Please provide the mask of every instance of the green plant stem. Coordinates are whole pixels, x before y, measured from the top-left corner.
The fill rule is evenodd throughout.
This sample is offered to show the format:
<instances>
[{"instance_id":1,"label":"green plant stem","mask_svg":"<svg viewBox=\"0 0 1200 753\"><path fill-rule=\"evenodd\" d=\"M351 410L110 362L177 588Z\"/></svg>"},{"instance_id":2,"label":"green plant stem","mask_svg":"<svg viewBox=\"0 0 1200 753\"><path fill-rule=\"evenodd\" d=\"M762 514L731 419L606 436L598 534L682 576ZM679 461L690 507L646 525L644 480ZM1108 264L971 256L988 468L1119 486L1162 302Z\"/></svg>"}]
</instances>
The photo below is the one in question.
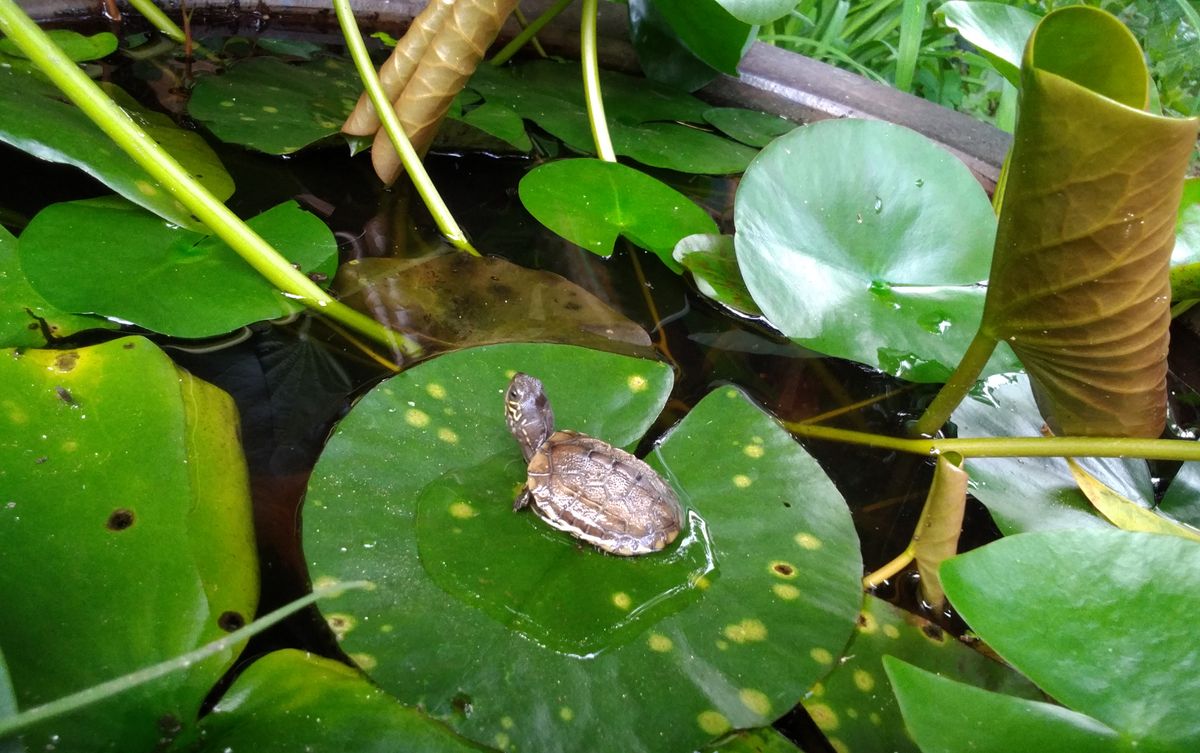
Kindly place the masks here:
<instances>
[{"instance_id":1,"label":"green plant stem","mask_svg":"<svg viewBox=\"0 0 1200 753\"><path fill-rule=\"evenodd\" d=\"M914 433L920 436L931 436L938 432L950 417L953 411L973 386L998 343L981 331L976 334L953 373L916 423Z\"/></svg>"},{"instance_id":2,"label":"green plant stem","mask_svg":"<svg viewBox=\"0 0 1200 753\"><path fill-rule=\"evenodd\" d=\"M180 44L185 42L185 32L177 25L151 0L129 0L130 4L157 29L171 39Z\"/></svg>"},{"instance_id":3,"label":"green plant stem","mask_svg":"<svg viewBox=\"0 0 1200 753\"><path fill-rule=\"evenodd\" d=\"M596 147L597 155L603 160L611 162L617 161L606 121L600 87L596 28L598 9L598 0L583 0L581 27L581 58L585 96L591 128Z\"/></svg>"},{"instance_id":4,"label":"green plant stem","mask_svg":"<svg viewBox=\"0 0 1200 753\"><path fill-rule=\"evenodd\" d=\"M347 46L366 91L411 181L427 207L443 235L455 247L477 257L481 255L470 243L449 210L404 131L391 103L383 89L356 22L349 0L334 0L333 4Z\"/></svg>"},{"instance_id":5,"label":"green plant stem","mask_svg":"<svg viewBox=\"0 0 1200 753\"><path fill-rule=\"evenodd\" d=\"M874 589L903 570L915 559L915 542L911 541L907 547L891 561L865 576L862 580L864 589ZM921 518L925 517L924 509ZM918 530L921 523L918 523Z\"/></svg>"},{"instance_id":6,"label":"green plant stem","mask_svg":"<svg viewBox=\"0 0 1200 753\"><path fill-rule=\"evenodd\" d=\"M41 71L112 140L199 220L285 295L360 333L405 355L417 355L421 346L369 317L337 301L296 268L206 189L144 131L63 53L12 0L0 0L0 32L10 38Z\"/></svg>"},{"instance_id":7,"label":"green plant stem","mask_svg":"<svg viewBox=\"0 0 1200 753\"><path fill-rule=\"evenodd\" d=\"M283 606L231 633L226 636L185 654L113 679L0 720L0 741L34 725L72 712L177 671L185 670L210 657L230 649L322 598L337 597L346 591L370 588L372 584L364 581L353 581L317 588L310 594Z\"/></svg>"},{"instance_id":8,"label":"green plant stem","mask_svg":"<svg viewBox=\"0 0 1200 753\"><path fill-rule=\"evenodd\" d=\"M926 438L901 438L794 422L784 423L787 429L799 437L848 443L900 452L932 456L953 451L967 458L1008 457L1134 457L1165 460L1200 461L1200 442L1184 440L1098 437L1051 437L1047 438L1025 437L934 439Z\"/></svg>"},{"instance_id":9,"label":"green plant stem","mask_svg":"<svg viewBox=\"0 0 1200 753\"><path fill-rule=\"evenodd\" d=\"M556 3L523 28L521 32L507 44L489 61L491 65L496 66L502 65L512 58L524 45L534 39L535 35L548 23L563 12L575 0L559 0Z\"/></svg>"}]
</instances>

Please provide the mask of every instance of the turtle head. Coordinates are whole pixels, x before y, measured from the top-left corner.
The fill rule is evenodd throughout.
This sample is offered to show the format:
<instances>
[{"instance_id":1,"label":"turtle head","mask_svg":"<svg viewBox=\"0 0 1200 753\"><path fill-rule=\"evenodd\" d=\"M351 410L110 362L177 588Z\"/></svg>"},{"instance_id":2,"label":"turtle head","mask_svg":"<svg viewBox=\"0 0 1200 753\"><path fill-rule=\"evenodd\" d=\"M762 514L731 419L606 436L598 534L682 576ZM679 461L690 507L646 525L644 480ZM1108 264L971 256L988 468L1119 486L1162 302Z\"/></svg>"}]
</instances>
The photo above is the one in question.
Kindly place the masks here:
<instances>
[{"instance_id":1,"label":"turtle head","mask_svg":"<svg viewBox=\"0 0 1200 753\"><path fill-rule=\"evenodd\" d=\"M554 416L542 383L536 378L523 373L516 373L512 379L505 395L505 414L508 428L521 447L523 455L526 461L530 460L546 440L554 431Z\"/></svg>"}]
</instances>

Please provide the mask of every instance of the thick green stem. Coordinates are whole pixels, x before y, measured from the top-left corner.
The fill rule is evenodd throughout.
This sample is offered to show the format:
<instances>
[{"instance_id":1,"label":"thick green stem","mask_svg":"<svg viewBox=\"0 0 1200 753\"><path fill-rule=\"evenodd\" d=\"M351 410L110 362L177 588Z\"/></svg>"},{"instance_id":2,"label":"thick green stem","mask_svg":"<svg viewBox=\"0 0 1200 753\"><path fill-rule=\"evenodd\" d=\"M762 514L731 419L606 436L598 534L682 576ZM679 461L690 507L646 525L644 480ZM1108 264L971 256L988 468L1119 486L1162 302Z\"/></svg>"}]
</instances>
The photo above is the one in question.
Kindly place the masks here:
<instances>
[{"instance_id":1,"label":"thick green stem","mask_svg":"<svg viewBox=\"0 0 1200 753\"><path fill-rule=\"evenodd\" d=\"M1200 442L1185 440L1093 437L1051 437L1047 438L1021 437L938 439L920 438L900 438L801 423L785 423L786 428L798 437L848 443L900 452L932 456L949 452L956 452L968 458L1003 457L1134 457L1165 460L1200 461Z\"/></svg>"},{"instance_id":2,"label":"thick green stem","mask_svg":"<svg viewBox=\"0 0 1200 753\"><path fill-rule=\"evenodd\" d=\"M502 65L512 58L525 44L529 43L542 28L566 9L575 0L560 0L523 28L521 32L507 44L489 61L491 65L496 66Z\"/></svg>"},{"instance_id":3,"label":"thick green stem","mask_svg":"<svg viewBox=\"0 0 1200 753\"><path fill-rule=\"evenodd\" d=\"M398 117L383 88L354 17L349 0L334 0L333 3L346 44L367 93L380 118L381 124L393 144L406 172L431 214L442 233L453 246L475 256L481 255L470 243L450 212L403 129Z\"/></svg>"},{"instance_id":4,"label":"thick green stem","mask_svg":"<svg viewBox=\"0 0 1200 753\"><path fill-rule=\"evenodd\" d=\"M585 95L591 128L598 156L605 161L613 162L617 161L607 126L600 86L596 27L598 10L598 0L583 0L581 28L581 57Z\"/></svg>"},{"instance_id":5,"label":"thick green stem","mask_svg":"<svg viewBox=\"0 0 1200 753\"><path fill-rule=\"evenodd\" d=\"M185 40L185 34L180 27L173 22L152 0L129 0L130 4L144 17L162 33L179 44L183 44Z\"/></svg>"},{"instance_id":6,"label":"thick green stem","mask_svg":"<svg viewBox=\"0 0 1200 753\"><path fill-rule=\"evenodd\" d=\"M414 355L420 352L420 346L369 317L338 302L297 269L198 182L147 134L61 51L12 0L0 0L0 31L14 42L39 69L112 140L217 236L223 240L257 271L287 296L358 332L403 354Z\"/></svg>"},{"instance_id":7,"label":"thick green stem","mask_svg":"<svg viewBox=\"0 0 1200 753\"><path fill-rule=\"evenodd\" d=\"M70 713L175 672L185 670L212 656L230 650L273 625L322 598L337 597L346 591L369 588L370 584L364 581L353 581L315 589L313 593L289 603L229 634L188 653L113 679L0 720L0 741L41 722Z\"/></svg>"},{"instance_id":8,"label":"thick green stem","mask_svg":"<svg viewBox=\"0 0 1200 753\"><path fill-rule=\"evenodd\" d=\"M931 436L938 432L950 417L953 411L972 388L997 345L996 341L981 332L976 334L955 370L917 422L913 433L919 436Z\"/></svg>"}]
</instances>

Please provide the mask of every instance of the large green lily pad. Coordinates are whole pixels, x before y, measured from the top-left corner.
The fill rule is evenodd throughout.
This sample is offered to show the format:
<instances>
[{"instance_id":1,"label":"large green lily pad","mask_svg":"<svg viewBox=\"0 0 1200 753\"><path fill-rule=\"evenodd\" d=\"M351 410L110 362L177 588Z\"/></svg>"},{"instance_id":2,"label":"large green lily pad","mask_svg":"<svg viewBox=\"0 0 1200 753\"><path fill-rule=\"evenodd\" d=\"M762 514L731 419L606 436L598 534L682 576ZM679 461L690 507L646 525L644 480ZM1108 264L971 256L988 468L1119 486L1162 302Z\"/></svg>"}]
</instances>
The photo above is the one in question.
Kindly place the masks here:
<instances>
[{"instance_id":1,"label":"large green lily pad","mask_svg":"<svg viewBox=\"0 0 1200 753\"><path fill-rule=\"evenodd\" d=\"M1008 537L946 562L940 570L947 594L968 623L996 652L1061 704L1117 731L1126 743L1125 750L1191 751L1200 743L1200 721L1194 711L1200 703L1200 649L1195 640L1194 616L1200 609L1200 544L1177 537L1106 529L1030 533ZM1034 620L1043 625L1036 640L1030 640L1029 627Z\"/></svg>"},{"instance_id":2,"label":"large green lily pad","mask_svg":"<svg viewBox=\"0 0 1200 753\"><path fill-rule=\"evenodd\" d=\"M846 119L819 122L796 130L773 141L747 169L735 199L737 263L753 298L773 325L799 344L825 354L852 359L906 379L923 382L944 381L964 353L980 323L996 222L988 197L966 167L952 155L913 131L883 122ZM1015 366L1010 353L1001 348L988 365L992 372Z\"/></svg>"},{"instance_id":3,"label":"large green lily pad","mask_svg":"<svg viewBox=\"0 0 1200 753\"><path fill-rule=\"evenodd\" d=\"M423 753L464 753L481 750L416 710L405 707L374 685L360 672L338 662L290 649L273 652L256 660L241 674L199 726L204 751L231 751L252 750L262 753L273 753L353 751L357 753L392 753L396 751L419 751Z\"/></svg>"},{"instance_id":4,"label":"large green lily pad","mask_svg":"<svg viewBox=\"0 0 1200 753\"><path fill-rule=\"evenodd\" d=\"M38 705L187 652L224 635L252 619L257 602L258 570L251 522L248 479L239 443L237 413L228 395L180 370L148 340L125 338L79 350L0 352L0 489L0 601L5 605L0 638L20 707ZM178 672L41 725L24 735L31 750L52 746L56 751L150 750L194 720L202 701L236 655L230 649Z\"/></svg>"},{"instance_id":5,"label":"large green lily pad","mask_svg":"<svg viewBox=\"0 0 1200 753\"><path fill-rule=\"evenodd\" d=\"M629 445L650 425L670 391L670 374L662 364L564 346L500 345L455 352L408 370L371 391L341 424L315 469L303 515L304 545L315 583L327 578L367 578L375 590L345 595L330 620L347 651L384 689L446 721L462 734L500 749L616 751L691 750L732 729L761 726L790 708L841 651L861 604L857 541L842 499L820 469L778 425L732 388L721 388L700 402L648 459L675 487L687 511L685 531L665 552L636 559L609 556L549 528L525 511L514 515L510 503L524 480L524 461L504 424L502 394L513 371L522 370L543 379L560 427L580 430L619 445ZM390 448L388 462L370 462L383 446Z\"/></svg>"},{"instance_id":6,"label":"large green lily pad","mask_svg":"<svg viewBox=\"0 0 1200 753\"><path fill-rule=\"evenodd\" d=\"M20 262L31 285L55 307L75 313L94 313L136 324L150 330L179 337L199 338L226 333L252 322L286 316L302 309L301 304L284 296L220 239L176 227L119 198L103 198L55 204L38 213L22 234L19 245ZM287 258L305 272L332 276L336 263L336 241L325 223L288 201L248 220L249 226L286 254Z\"/></svg>"}]
</instances>

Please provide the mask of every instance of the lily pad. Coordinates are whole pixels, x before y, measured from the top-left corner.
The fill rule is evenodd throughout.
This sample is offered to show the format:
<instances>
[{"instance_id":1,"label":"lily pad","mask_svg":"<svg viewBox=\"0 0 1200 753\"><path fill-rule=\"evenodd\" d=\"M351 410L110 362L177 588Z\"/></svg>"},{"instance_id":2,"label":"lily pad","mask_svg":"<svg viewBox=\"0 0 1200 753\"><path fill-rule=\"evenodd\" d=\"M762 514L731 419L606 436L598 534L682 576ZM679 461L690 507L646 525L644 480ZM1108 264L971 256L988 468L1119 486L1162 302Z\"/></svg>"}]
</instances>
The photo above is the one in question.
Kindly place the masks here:
<instances>
[{"instance_id":1,"label":"lily pad","mask_svg":"<svg viewBox=\"0 0 1200 753\"><path fill-rule=\"evenodd\" d=\"M32 287L56 308L76 313L94 313L128 322L171 336L198 338L221 334L253 322L282 317L303 308L283 295L218 238L178 228L115 196L51 205L36 215L22 234L19 245L20 262ZM296 202L287 202L249 220L248 224L306 272L331 276L336 262L336 243L329 229L316 217L300 209Z\"/></svg>"},{"instance_id":2,"label":"lily pad","mask_svg":"<svg viewBox=\"0 0 1200 753\"><path fill-rule=\"evenodd\" d=\"M360 259L343 264L333 285L340 300L434 348L465 347L503 342L557 342L645 356L651 353L650 339L646 331L576 284L554 273L528 269L496 257L477 258L459 252L422 259Z\"/></svg>"},{"instance_id":3,"label":"lily pad","mask_svg":"<svg viewBox=\"0 0 1200 753\"><path fill-rule=\"evenodd\" d=\"M1189 462L1183 464L1171 482L1160 503L1160 511L1190 525L1200 527L1200 462Z\"/></svg>"},{"instance_id":4,"label":"lily pad","mask_svg":"<svg viewBox=\"0 0 1200 753\"><path fill-rule=\"evenodd\" d=\"M913 131L884 122L847 119L818 122L790 132L764 149L745 173L735 200L737 262L751 294L773 325L799 344L825 354L855 360L912 381L943 382L965 352L981 321L996 220L988 197L967 168L947 152ZM989 373L1017 369L1010 353L1000 349L989 363Z\"/></svg>"},{"instance_id":5,"label":"lily pad","mask_svg":"<svg viewBox=\"0 0 1200 753\"><path fill-rule=\"evenodd\" d=\"M764 147L776 138L790 132L799 126L795 123L777 115L740 108L712 108L704 113L705 120L731 138L748 145L756 147Z\"/></svg>"},{"instance_id":6,"label":"lily pad","mask_svg":"<svg viewBox=\"0 0 1200 753\"><path fill-rule=\"evenodd\" d=\"M1170 277L1173 299L1178 300L1196 298L1200 298L1200 178L1192 178L1185 181L1184 188L1181 198L1175 232L1175 244L1172 252Z\"/></svg>"},{"instance_id":7,"label":"lily pad","mask_svg":"<svg viewBox=\"0 0 1200 753\"><path fill-rule=\"evenodd\" d=\"M678 191L639 171L620 164L588 159L570 159L546 163L526 174L519 184L519 195L527 210L541 223L566 239L601 256L610 256L619 235L640 247L652 251L674 272L682 269L672 255L676 243L683 237L698 233L717 234L716 224L706 212Z\"/></svg>"},{"instance_id":8,"label":"lily pad","mask_svg":"<svg viewBox=\"0 0 1200 753\"><path fill-rule=\"evenodd\" d=\"M272 154L289 154L339 132L342 123L352 110L362 87L352 64L345 59L328 56L291 65L273 57L256 57L239 62L220 75L201 78L192 92L188 107L189 114L201 122L221 140Z\"/></svg>"},{"instance_id":9,"label":"lily pad","mask_svg":"<svg viewBox=\"0 0 1200 753\"><path fill-rule=\"evenodd\" d=\"M999 528L1007 534L1028 531L1112 527L1098 516L1079 488L1063 458L1023 458L968 458L966 465L970 478L969 492L987 507ZM1030 390L1027 375L997 375L986 382L981 391L965 399L954 412L952 419L962 437L1038 437L1044 423ZM1080 465L1107 486L1144 507L1153 506L1154 492L1147 463L1137 458L1079 458Z\"/></svg>"},{"instance_id":10,"label":"lily pad","mask_svg":"<svg viewBox=\"0 0 1200 753\"><path fill-rule=\"evenodd\" d=\"M0 227L0 316L0 347L36 347L46 344L46 333L53 337L65 337L83 330L101 328L116 328L115 324L98 318L67 314L49 305L29 284L20 268L17 251L18 241L6 229Z\"/></svg>"},{"instance_id":11,"label":"lily pad","mask_svg":"<svg viewBox=\"0 0 1200 753\"><path fill-rule=\"evenodd\" d=\"M1119 732L1127 747L1152 750L1192 750L1200 736L1200 721L1194 712L1200 702L1200 647L1196 646L1193 616L1200 610L1200 544L1177 537L1109 530L1040 532L1005 538L943 564L941 573L948 596L970 626L1000 655L1061 704ZM1027 626L1039 619L1047 628L1031 641Z\"/></svg>"},{"instance_id":12,"label":"lily pad","mask_svg":"<svg viewBox=\"0 0 1200 753\"><path fill-rule=\"evenodd\" d=\"M738 732L720 744L703 750L713 753L801 753L801 749L781 734L770 727L764 727L756 729Z\"/></svg>"},{"instance_id":13,"label":"lily pad","mask_svg":"<svg viewBox=\"0 0 1200 753\"><path fill-rule=\"evenodd\" d=\"M630 38L636 52L640 69L650 79L671 85L683 91L692 92L706 85L718 76L719 72L692 53L679 39L657 9L653 0L629 0Z\"/></svg>"},{"instance_id":14,"label":"lily pad","mask_svg":"<svg viewBox=\"0 0 1200 753\"><path fill-rule=\"evenodd\" d=\"M3 496L0 505L0 600L5 604L0 639L18 701L23 708L44 703L184 653L225 635L253 618L257 600L258 571L251 519L248 478L239 444L237 413L228 395L178 369L159 349L143 338L125 338L78 350L5 351L0 358L0 409L6 428L0 439ZM196 718L201 702L237 654L230 649L189 668L45 723L24 734L31 750L50 746L59 751L148 750Z\"/></svg>"},{"instance_id":15,"label":"lily pad","mask_svg":"<svg viewBox=\"0 0 1200 753\"><path fill-rule=\"evenodd\" d=\"M362 753L390 753L399 749L435 753L464 753L482 750L414 709L407 708L375 686L358 671L337 662L292 649L276 651L257 659L244 671L199 725L204 750L212 751L252 749L261 753L338 750Z\"/></svg>"},{"instance_id":16,"label":"lily pad","mask_svg":"<svg viewBox=\"0 0 1200 753\"><path fill-rule=\"evenodd\" d=\"M692 750L733 729L762 726L792 706L845 643L860 605L858 544L843 501L814 461L770 418L729 387L703 399L648 459L677 490L687 510L687 529L666 552L639 558L610 557L511 509L511 500L526 476L519 448L503 424L502 392L515 369L543 379L561 427L572 427L622 446L634 442L652 421L670 392L670 372L660 364L563 346L501 345L453 352L399 374L367 395L341 424L315 469L304 512L304 544L314 579L368 577L376 589L343 596L341 613L327 615L350 653L379 685L406 703L420 705L467 737L502 749L616 751ZM387 465L362 462L384 444L395 449ZM578 572L586 586L563 587ZM662 589L657 601L645 588Z\"/></svg>"},{"instance_id":17,"label":"lily pad","mask_svg":"<svg viewBox=\"0 0 1200 753\"><path fill-rule=\"evenodd\" d=\"M805 708L836 750L861 751L889 751L893 753L917 753L918 749L905 731L896 697L888 692L883 669L887 657L899 657L927 670L981 687L1027 698L1041 697L1035 686L1009 668L971 649L926 620L868 594L853 638L829 675L813 687L803 702Z\"/></svg>"},{"instance_id":18,"label":"lily pad","mask_svg":"<svg viewBox=\"0 0 1200 753\"><path fill-rule=\"evenodd\" d=\"M657 12L689 51L714 69L732 76L737 76L737 66L744 52L754 40L755 30L750 24L736 18L717 0L652 0ZM733 0L734 4L744 4Z\"/></svg>"},{"instance_id":19,"label":"lily pad","mask_svg":"<svg viewBox=\"0 0 1200 753\"><path fill-rule=\"evenodd\" d=\"M673 258L691 273L700 293L739 315L749 317L762 316L762 312L752 298L738 269L733 237L728 235L691 235L680 240L673 252Z\"/></svg>"},{"instance_id":20,"label":"lily pad","mask_svg":"<svg viewBox=\"0 0 1200 753\"><path fill-rule=\"evenodd\" d=\"M129 200L178 225L195 228L201 227L189 212L114 143L75 106L65 101L58 89L30 70L16 66L0 67L0 140L44 160L74 165L90 174ZM172 155L194 177L221 201L233 194L233 182L215 154L199 134L179 129L166 115L132 107L127 95L120 100L131 117L158 142L168 144ZM110 95L118 90L109 86Z\"/></svg>"}]
</instances>

